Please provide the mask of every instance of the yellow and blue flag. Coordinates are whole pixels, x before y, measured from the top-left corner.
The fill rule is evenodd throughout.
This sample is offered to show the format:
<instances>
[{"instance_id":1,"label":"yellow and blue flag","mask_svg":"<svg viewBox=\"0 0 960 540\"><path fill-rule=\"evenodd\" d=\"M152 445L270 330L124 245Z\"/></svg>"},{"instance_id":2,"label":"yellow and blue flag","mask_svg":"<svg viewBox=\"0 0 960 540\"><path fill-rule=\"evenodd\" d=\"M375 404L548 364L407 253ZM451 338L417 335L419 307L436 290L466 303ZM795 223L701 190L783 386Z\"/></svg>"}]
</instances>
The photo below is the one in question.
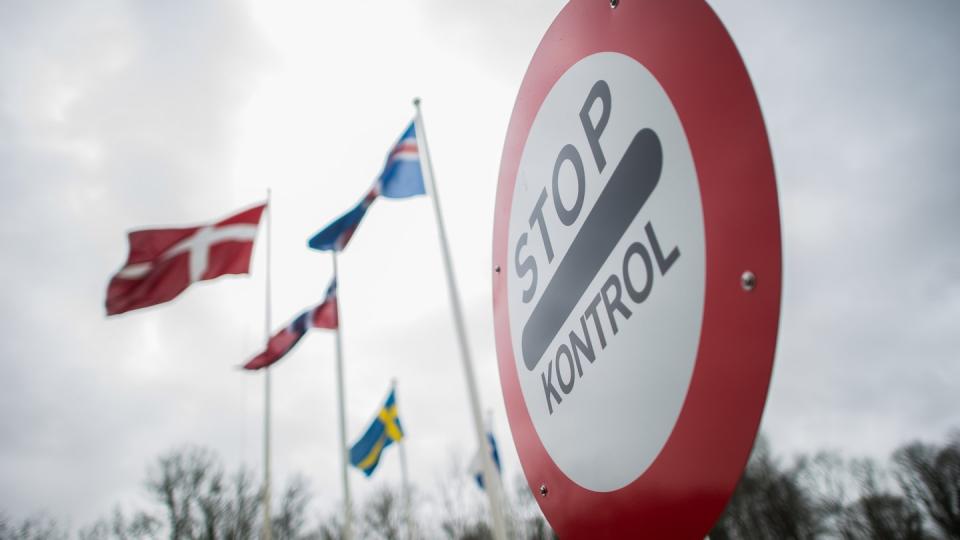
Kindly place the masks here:
<instances>
[{"instance_id":1,"label":"yellow and blue flag","mask_svg":"<svg viewBox=\"0 0 960 540\"><path fill-rule=\"evenodd\" d=\"M352 465L363 471L365 475L369 477L378 465L383 450L395 441L399 442L403 437L403 432L398 415L398 410L395 397L395 388L391 390L383 406L378 413L372 424L358 442L353 445L350 450L350 461Z\"/></svg>"}]
</instances>

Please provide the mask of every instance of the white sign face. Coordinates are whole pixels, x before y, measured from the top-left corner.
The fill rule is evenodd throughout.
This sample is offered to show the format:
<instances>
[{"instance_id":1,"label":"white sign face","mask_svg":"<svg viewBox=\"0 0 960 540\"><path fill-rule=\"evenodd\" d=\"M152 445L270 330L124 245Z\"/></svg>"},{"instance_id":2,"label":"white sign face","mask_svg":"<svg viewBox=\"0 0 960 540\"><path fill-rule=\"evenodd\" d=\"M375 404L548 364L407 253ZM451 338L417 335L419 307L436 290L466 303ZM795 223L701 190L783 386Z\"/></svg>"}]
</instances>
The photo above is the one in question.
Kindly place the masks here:
<instances>
[{"instance_id":1,"label":"white sign face","mask_svg":"<svg viewBox=\"0 0 960 540\"><path fill-rule=\"evenodd\" d=\"M704 223L696 171L683 127L664 89L644 66L624 54L605 52L586 57L569 69L549 92L532 125L518 168L508 233L507 293L512 344L524 401L538 435L551 458L569 478L584 488L603 492L621 489L644 473L663 448L679 416L695 365L703 316L705 277Z\"/></svg>"}]
</instances>

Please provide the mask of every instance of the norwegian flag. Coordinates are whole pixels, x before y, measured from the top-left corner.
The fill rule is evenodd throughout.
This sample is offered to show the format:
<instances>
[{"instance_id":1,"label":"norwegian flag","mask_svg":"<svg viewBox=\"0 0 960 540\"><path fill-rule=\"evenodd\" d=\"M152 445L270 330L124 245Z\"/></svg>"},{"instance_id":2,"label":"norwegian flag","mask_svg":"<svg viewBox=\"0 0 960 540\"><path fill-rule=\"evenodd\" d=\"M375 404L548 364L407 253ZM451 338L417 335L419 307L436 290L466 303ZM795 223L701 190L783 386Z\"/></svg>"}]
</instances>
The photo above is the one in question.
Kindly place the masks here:
<instances>
[{"instance_id":1,"label":"norwegian flag","mask_svg":"<svg viewBox=\"0 0 960 540\"><path fill-rule=\"evenodd\" d=\"M336 289L336 281L333 280L327 290L324 300L319 304L301 313L288 325L271 337L265 350L256 356L243 366L243 369L255 370L267 367L278 361L295 346L310 328L333 329L338 329L338 313Z\"/></svg>"},{"instance_id":2,"label":"norwegian flag","mask_svg":"<svg viewBox=\"0 0 960 540\"><path fill-rule=\"evenodd\" d=\"M171 301L194 282L213 279L226 274L248 274L253 246L261 216L266 206L262 204L226 218L213 224L181 228L135 230L128 234L130 249L126 264L111 278L106 295L106 313L110 316Z\"/></svg>"}]
</instances>

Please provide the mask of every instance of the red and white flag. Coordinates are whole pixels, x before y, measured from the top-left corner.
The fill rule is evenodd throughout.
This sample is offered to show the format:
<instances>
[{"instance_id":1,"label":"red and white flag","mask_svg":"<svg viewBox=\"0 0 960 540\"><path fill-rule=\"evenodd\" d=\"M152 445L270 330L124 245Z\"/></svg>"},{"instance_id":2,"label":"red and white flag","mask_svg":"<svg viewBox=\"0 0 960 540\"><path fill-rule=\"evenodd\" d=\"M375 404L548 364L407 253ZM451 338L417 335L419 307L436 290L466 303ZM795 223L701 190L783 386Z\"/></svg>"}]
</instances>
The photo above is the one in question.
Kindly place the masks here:
<instances>
[{"instance_id":1,"label":"red and white flag","mask_svg":"<svg viewBox=\"0 0 960 540\"><path fill-rule=\"evenodd\" d=\"M311 328L328 329L338 329L338 323L337 284L333 279L327 290L324 300L319 304L302 312L289 324L275 334L269 339L265 350L256 356L244 365L242 369L253 370L265 368L275 363L290 351Z\"/></svg>"},{"instance_id":2,"label":"red and white flag","mask_svg":"<svg viewBox=\"0 0 960 540\"><path fill-rule=\"evenodd\" d=\"M128 234L130 250L126 264L112 278L107 288L106 309L108 316L163 303L172 300L194 282L213 279L226 274L248 274L253 246L261 216L266 206L264 203L212 224L181 228L153 229L133 231Z\"/></svg>"}]
</instances>

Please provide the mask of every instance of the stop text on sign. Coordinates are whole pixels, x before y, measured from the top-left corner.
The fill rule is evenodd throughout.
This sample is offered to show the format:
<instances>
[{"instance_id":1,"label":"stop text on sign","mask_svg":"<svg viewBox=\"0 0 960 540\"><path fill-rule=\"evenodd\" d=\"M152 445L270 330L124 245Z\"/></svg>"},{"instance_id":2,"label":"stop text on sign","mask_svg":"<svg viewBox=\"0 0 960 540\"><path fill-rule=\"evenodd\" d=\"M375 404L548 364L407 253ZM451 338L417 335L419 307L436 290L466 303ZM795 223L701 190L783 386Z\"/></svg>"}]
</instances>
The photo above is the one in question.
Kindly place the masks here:
<instances>
[{"instance_id":1,"label":"stop text on sign","mask_svg":"<svg viewBox=\"0 0 960 540\"><path fill-rule=\"evenodd\" d=\"M508 315L513 356L526 408L548 454L572 480L597 491L616 489L637 477L655 457L676 421L692 374L702 318L705 265L703 221L696 172L681 122L657 80L638 62L619 53L597 53L580 60L558 79L538 109L521 152L509 214L506 267ZM582 440L598 441L594 451L604 459L584 458Z\"/></svg>"},{"instance_id":2,"label":"stop text on sign","mask_svg":"<svg viewBox=\"0 0 960 540\"><path fill-rule=\"evenodd\" d=\"M522 331L522 360L528 370L535 370L551 342L559 341L539 373L549 414L573 391L577 377L582 377L584 364L596 361L599 352L606 348L609 336L616 336L619 331L618 318L626 321L649 296L654 285L654 261L658 273L663 277L680 257L680 249L676 245L665 254L651 221L644 224L645 238L633 240L628 246L618 270L601 280L599 288L590 292L590 302L578 318L569 316L606 261L659 183L663 161L661 141L653 130L645 128L636 133L590 211L581 222L586 188L586 173L580 151L574 143L566 143L556 155L549 191L544 186L528 219L530 230L521 234L515 244L515 270L520 279L530 273L529 286L522 291L523 302L529 302L534 298L538 284L538 260L549 265L556 260L544 212L550 199L557 223L565 227L579 226L576 235L535 306ZM609 120L613 100L606 80L597 80L587 95L578 115L598 174L602 174L607 164L600 139ZM566 164L574 172L575 197L571 205L564 202L560 187L561 171ZM599 106L599 120L594 124L589 111ZM539 242L537 250L529 237L532 233ZM563 325L568 319L573 323L568 332ZM563 328L564 339L554 340Z\"/></svg>"}]
</instances>

